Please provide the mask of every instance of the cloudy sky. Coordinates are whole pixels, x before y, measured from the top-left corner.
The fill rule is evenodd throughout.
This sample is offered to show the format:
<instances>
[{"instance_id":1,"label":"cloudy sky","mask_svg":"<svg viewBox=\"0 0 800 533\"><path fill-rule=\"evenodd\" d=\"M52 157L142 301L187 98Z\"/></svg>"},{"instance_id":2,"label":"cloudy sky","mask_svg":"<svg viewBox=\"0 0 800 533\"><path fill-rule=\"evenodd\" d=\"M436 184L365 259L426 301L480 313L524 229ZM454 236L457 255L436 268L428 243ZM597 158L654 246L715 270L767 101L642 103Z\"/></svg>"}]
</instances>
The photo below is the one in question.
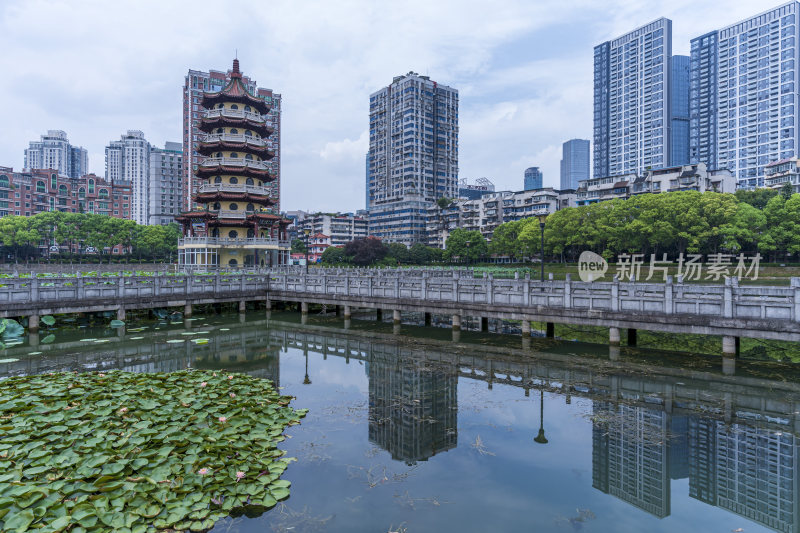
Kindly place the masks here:
<instances>
[{"instance_id":1,"label":"cloudy sky","mask_svg":"<svg viewBox=\"0 0 800 533\"><path fill-rule=\"evenodd\" d=\"M282 209L353 210L364 208L364 159L368 146L368 94L390 83L393 76L413 70L460 91L460 178L489 177L499 189L521 190L525 167L542 167L545 186L557 186L562 142L571 138L590 138L592 125L592 46L662 16L673 19L673 53L689 54L689 39L778 5L778 1L730 0L723 7L715 0L497 0L493 2L460 0L382 1L222 1L78 1L0 0L0 102L0 166L22 167L26 144L50 129L65 129L72 143L88 148L91 171L104 174L104 146L130 128L142 130L153 145L181 140L182 87L187 70L229 69L236 48L244 73L283 95L282 142Z\"/></svg>"}]
</instances>

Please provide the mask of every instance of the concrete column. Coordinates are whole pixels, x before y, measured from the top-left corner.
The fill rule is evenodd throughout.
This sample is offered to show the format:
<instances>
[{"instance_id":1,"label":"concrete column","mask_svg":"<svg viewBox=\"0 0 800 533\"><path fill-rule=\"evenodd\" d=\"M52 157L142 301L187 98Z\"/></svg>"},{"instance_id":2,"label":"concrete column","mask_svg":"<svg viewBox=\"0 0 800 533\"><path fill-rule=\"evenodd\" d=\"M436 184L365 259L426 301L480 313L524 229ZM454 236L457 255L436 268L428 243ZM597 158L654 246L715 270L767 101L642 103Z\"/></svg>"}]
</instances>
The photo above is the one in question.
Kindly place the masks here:
<instances>
[{"instance_id":1,"label":"concrete column","mask_svg":"<svg viewBox=\"0 0 800 533\"><path fill-rule=\"evenodd\" d=\"M554 323L550 322L546 322L546 337L549 338L554 338Z\"/></svg>"},{"instance_id":2,"label":"concrete column","mask_svg":"<svg viewBox=\"0 0 800 533\"><path fill-rule=\"evenodd\" d=\"M522 342L522 347L525 351L531 348L531 337L529 336L523 336L522 338L521 336Z\"/></svg>"},{"instance_id":3,"label":"concrete column","mask_svg":"<svg viewBox=\"0 0 800 533\"><path fill-rule=\"evenodd\" d=\"M627 331L627 345L635 347L637 344L637 330L633 328L628 328Z\"/></svg>"},{"instance_id":4,"label":"concrete column","mask_svg":"<svg viewBox=\"0 0 800 533\"><path fill-rule=\"evenodd\" d=\"M399 310L394 310L393 313L393 323L397 325L401 324L401 311Z\"/></svg>"},{"instance_id":5,"label":"concrete column","mask_svg":"<svg viewBox=\"0 0 800 533\"><path fill-rule=\"evenodd\" d=\"M120 307L117 311L117 320L124 321L126 318L126 311L124 307Z\"/></svg>"},{"instance_id":6,"label":"concrete column","mask_svg":"<svg viewBox=\"0 0 800 533\"><path fill-rule=\"evenodd\" d=\"M39 320L39 316L37 315L31 315L28 319L28 328L29 332L34 333L39 331L39 327L40 325Z\"/></svg>"},{"instance_id":7,"label":"concrete column","mask_svg":"<svg viewBox=\"0 0 800 533\"><path fill-rule=\"evenodd\" d=\"M345 318L344 321L344 329L346 329L346 330L351 328L351 319L349 318Z\"/></svg>"},{"instance_id":8,"label":"concrete column","mask_svg":"<svg viewBox=\"0 0 800 533\"><path fill-rule=\"evenodd\" d=\"M735 357L736 355L736 338L732 336L722 336L722 349L723 355Z\"/></svg>"},{"instance_id":9,"label":"concrete column","mask_svg":"<svg viewBox=\"0 0 800 533\"><path fill-rule=\"evenodd\" d=\"M461 328L461 316L456 314L454 314L451 319L452 327L453 330L460 330Z\"/></svg>"},{"instance_id":10,"label":"concrete column","mask_svg":"<svg viewBox=\"0 0 800 533\"><path fill-rule=\"evenodd\" d=\"M272 309L272 303L270 299L266 299L265 303L265 307L267 311L271 311Z\"/></svg>"},{"instance_id":11,"label":"concrete column","mask_svg":"<svg viewBox=\"0 0 800 533\"><path fill-rule=\"evenodd\" d=\"M309 304L306 302L301 302L300 306L301 310L301 312L303 315L307 315L309 311Z\"/></svg>"},{"instance_id":12,"label":"concrete column","mask_svg":"<svg viewBox=\"0 0 800 533\"><path fill-rule=\"evenodd\" d=\"M521 323L522 335L524 337L530 338L531 334L531 325L529 320L525 319L523 319Z\"/></svg>"},{"instance_id":13,"label":"concrete column","mask_svg":"<svg viewBox=\"0 0 800 533\"><path fill-rule=\"evenodd\" d=\"M192 316L192 304L187 302L184 306L184 318L187 318Z\"/></svg>"},{"instance_id":14,"label":"concrete column","mask_svg":"<svg viewBox=\"0 0 800 533\"><path fill-rule=\"evenodd\" d=\"M453 329L452 332L452 341L455 342L460 342L461 333L460 329Z\"/></svg>"},{"instance_id":15,"label":"concrete column","mask_svg":"<svg viewBox=\"0 0 800 533\"><path fill-rule=\"evenodd\" d=\"M40 338L40 337L39 333L29 333L28 338L29 345L32 347L35 347L39 346Z\"/></svg>"},{"instance_id":16,"label":"concrete column","mask_svg":"<svg viewBox=\"0 0 800 533\"><path fill-rule=\"evenodd\" d=\"M488 317L481 317L481 331L484 332L488 332L489 330L489 322Z\"/></svg>"},{"instance_id":17,"label":"concrete column","mask_svg":"<svg viewBox=\"0 0 800 533\"><path fill-rule=\"evenodd\" d=\"M395 335L399 335L401 331L401 324L399 323L394 323L393 326L393 334Z\"/></svg>"},{"instance_id":18,"label":"concrete column","mask_svg":"<svg viewBox=\"0 0 800 533\"><path fill-rule=\"evenodd\" d=\"M306 313L302 313L301 316L301 323L302 325L306 325L308 320L308 314Z\"/></svg>"},{"instance_id":19,"label":"concrete column","mask_svg":"<svg viewBox=\"0 0 800 533\"><path fill-rule=\"evenodd\" d=\"M609 328L609 344L612 346L620 346L620 332L619 328Z\"/></svg>"},{"instance_id":20,"label":"concrete column","mask_svg":"<svg viewBox=\"0 0 800 533\"><path fill-rule=\"evenodd\" d=\"M239 301L239 309L238 307L239 313L245 313L246 311L246 301L242 300L243 301Z\"/></svg>"},{"instance_id":21,"label":"concrete column","mask_svg":"<svg viewBox=\"0 0 800 533\"><path fill-rule=\"evenodd\" d=\"M343 306L343 315L345 320L350 320L351 318L352 311L351 310L351 306L347 305Z\"/></svg>"},{"instance_id":22,"label":"concrete column","mask_svg":"<svg viewBox=\"0 0 800 533\"><path fill-rule=\"evenodd\" d=\"M424 313L424 325L427 326L431 326L432 324L432 315L433 314L425 312L427 313Z\"/></svg>"},{"instance_id":23,"label":"concrete column","mask_svg":"<svg viewBox=\"0 0 800 533\"><path fill-rule=\"evenodd\" d=\"M383 310L380 308L379 307L376 311L376 320L379 321L379 322L383 320Z\"/></svg>"}]
</instances>

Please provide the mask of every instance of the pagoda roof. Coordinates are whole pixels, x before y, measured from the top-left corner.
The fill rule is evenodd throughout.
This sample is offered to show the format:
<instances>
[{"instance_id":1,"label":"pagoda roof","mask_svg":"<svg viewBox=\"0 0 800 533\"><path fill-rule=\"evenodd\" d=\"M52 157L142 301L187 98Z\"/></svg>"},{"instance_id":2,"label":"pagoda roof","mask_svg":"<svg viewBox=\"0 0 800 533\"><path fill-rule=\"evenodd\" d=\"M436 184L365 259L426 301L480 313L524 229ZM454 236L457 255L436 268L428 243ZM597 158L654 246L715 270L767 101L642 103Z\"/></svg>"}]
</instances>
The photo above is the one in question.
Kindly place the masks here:
<instances>
[{"instance_id":1,"label":"pagoda roof","mask_svg":"<svg viewBox=\"0 0 800 533\"><path fill-rule=\"evenodd\" d=\"M219 91L215 92L204 92L201 104L208 109L219 103L226 102L238 102L249 105L262 114L268 113L270 109L270 105L264 100L250 93L242 79L242 74L239 69L239 63L238 59L233 59L233 67L228 84Z\"/></svg>"},{"instance_id":2,"label":"pagoda roof","mask_svg":"<svg viewBox=\"0 0 800 533\"><path fill-rule=\"evenodd\" d=\"M256 154L267 159L272 159L275 155L275 151L265 145L260 146L252 143L242 142L236 142L220 140L214 141L201 141L197 149L198 153L202 155L209 156L218 151L223 150L240 151L246 153Z\"/></svg>"},{"instance_id":3,"label":"pagoda roof","mask_svg":"<svg viewBox=\"0 0 800 533\"><path fill-rule=\"evenodd\" d=\"M206 133L211 133L216 129L220 127L234 127L246 129L250 129L263 137L268 137L274 132L274 128L265 121L257 121L247 117L234 117L221 115L223 116L203 117L198 125L198 129Z\"/></svg>"}]
</instances>

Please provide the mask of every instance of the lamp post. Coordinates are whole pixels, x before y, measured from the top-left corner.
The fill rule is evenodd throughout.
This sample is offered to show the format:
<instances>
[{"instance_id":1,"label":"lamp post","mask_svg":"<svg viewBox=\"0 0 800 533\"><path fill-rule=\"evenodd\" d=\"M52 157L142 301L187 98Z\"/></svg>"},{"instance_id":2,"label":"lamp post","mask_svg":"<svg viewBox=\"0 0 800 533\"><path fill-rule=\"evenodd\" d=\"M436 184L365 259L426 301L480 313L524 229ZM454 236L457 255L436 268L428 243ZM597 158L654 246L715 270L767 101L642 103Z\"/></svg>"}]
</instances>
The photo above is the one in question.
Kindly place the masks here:
<instances>
[{"instance_id":1,"label":"lamp post","mask_svg":"<svg viewBox=\"0 0 800 533\"><path fill-rule=\"evenodd\" d=\"M547 444L548 440L545 437L545 432L543 426L543 388L540 391L540 427L537 436L533 439L536 443L543 444Z\"/></svg>"},{"instance_id":2,"label":"lamp post","mask_svg":"<svg viewBox=\"0 0 800 533\"><path fill-rule=\"evenodd\" d=\"M311 231L310 229L304 229L303 231L305 235L305 268L306 274L308 273L309 265L309 235Z\"/></svg>"},{"instance_id":3,"label":"lamp post","mask_svg":"<svg viewBox=\"0 0 800 533\"><path fill-rule=\"evenodd\" d=\"M541 233L541 254L540 258L541 264L541 274L540 279L543 283L544 279L544 237L545 221L548 215L546 214L541 214L536 216L539 221Z\"/></svg>"}]
</instances>

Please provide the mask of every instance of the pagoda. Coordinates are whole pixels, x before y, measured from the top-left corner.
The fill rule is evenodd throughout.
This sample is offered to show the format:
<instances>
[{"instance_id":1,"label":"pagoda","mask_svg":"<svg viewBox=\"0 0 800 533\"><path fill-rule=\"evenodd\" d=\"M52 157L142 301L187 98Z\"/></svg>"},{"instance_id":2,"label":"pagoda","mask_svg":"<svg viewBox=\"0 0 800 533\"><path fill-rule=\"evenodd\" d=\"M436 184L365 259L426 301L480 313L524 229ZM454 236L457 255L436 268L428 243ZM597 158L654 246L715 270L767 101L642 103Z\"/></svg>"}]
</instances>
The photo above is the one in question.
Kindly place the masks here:
<instances>
[{"instance_id":1,"label":"pagoda","mask_svg":"<svg viewBox=\"0 0 800 533\"><path fill-rule=\"evenodd\" d=\"M265 116L270 110L270 105L263 99L251 94L243 82L238 59L234 59L229 83L219 92L205 92L200 102L204 112L198 128L206 135L199 145L198 152L206 158L198 165L195 175L201 183L192 199L198 207L175 218L182 225L184 237L179 241L179 263L183 265L203 268L282 265L288 263L290 247L287 232L289 220L269 211L275 203L270 195L269 183L276 178L269 170L269 161L275 155L267 140L273 131Z\"/></svg>"}]
</instances>

